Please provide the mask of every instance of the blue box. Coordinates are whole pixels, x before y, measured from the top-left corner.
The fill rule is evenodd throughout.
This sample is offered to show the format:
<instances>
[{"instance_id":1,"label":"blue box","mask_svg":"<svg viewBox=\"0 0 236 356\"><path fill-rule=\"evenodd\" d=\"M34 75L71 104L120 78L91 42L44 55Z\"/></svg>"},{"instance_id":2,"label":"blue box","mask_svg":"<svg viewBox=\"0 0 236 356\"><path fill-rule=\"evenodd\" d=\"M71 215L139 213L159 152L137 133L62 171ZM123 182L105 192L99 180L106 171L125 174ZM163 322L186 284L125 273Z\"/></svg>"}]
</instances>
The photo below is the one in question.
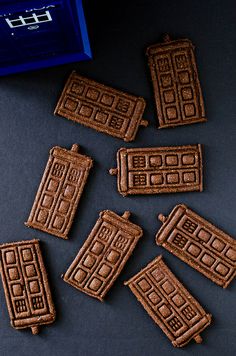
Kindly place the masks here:
<instances>
[{"instance_id":1,"label":"blue box","mask_svg":"<svg viewBox=\"0 0 236 356\"><path fill-rule=\"evenodd\" d=\"M6 0L0 2L0 75L4 75L24 71L84 60L92 58L82 4L82 0L30 0L26 1L12 0Z\"/></svg>"}]
</instances>

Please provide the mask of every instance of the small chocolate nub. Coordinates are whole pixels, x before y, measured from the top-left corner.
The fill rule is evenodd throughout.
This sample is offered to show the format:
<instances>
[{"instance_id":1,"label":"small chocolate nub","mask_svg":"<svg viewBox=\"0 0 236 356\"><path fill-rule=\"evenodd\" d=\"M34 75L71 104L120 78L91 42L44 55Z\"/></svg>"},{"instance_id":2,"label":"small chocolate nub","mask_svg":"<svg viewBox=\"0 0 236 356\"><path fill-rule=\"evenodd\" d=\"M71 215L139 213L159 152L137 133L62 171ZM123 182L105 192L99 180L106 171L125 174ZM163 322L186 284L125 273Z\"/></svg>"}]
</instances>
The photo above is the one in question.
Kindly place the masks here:
<instances>
[{"instance_id":1,"label":"small chocolate nub","mask_svg":"<svg viewBox=\"0 0 236 356\"><path fill-rule=\"evenodd\" d=\"M159 213L158 218L163 224L166 220L166 217L162 214L160 214Z\"/></svg>"},{"instance_id":2,"label":"small chocolate nub","mask_svg":"<svg viewBox=\"0 0 236 356\"><path fill-rule=\"evenodd\" d=\"M128 220L131 214L129 211L125 211L122 216L123 218Z\"/></svg>"},{"instance_id":3,"label":"small chocolate nub","mask_svg":"<svg viewBox=\"0 0 236 356\"><path fill-rule=\"evenodd\" d=\"M140 125L146 127L149 125L149 121L144 119L143 118L140 122Z\"/></svg>"},{"instance_id":4,"label":"small chocolate nub","mask_svg":"<svg viewBox=\"0 0 236 356\"><path fill-rule=\"evenodd\" d=\"M165 34L163 37L163 41L166 42L170 42L171 40L171 38L169 34Z\"/></svg>"},{"instance_id":5,"label":"small chocolate nub","mask_svg":"<svg viewBox=\"0 0 236 356\"><path fill-rule=\"evenodd\" d=\"M39 327L37 326L32 326L31 329L33 335L37 335L39 332Z\"/></svg>"},{"instance_id":6,"label":"small chocolate nub","mask_svg":"<svg viewBox=\"0 0 236 356\"><path fill-rule=\"evenodd\" d=\"M194 338L195 342L198 344L202 343L202 341L203 341L201 336L200 335L196 335Z\"/></svg>"},{"instance_id":7,"label":"small chocolate nub","mask_svg":"<svg viewBox=\"0 0 236 356\"><path fill-rule=\"evenodd\" d=\"M118 173L118 169L116 168L112 168L109 170L109 174L112 175L117 175Z\"/></svg>"},{"instance_id":8,"label":"small chocolate nub","mask_svg":"<svg viewBox=\"0 0 236 356\"><path fill-rule=\"evenodd\" d=\"M77 144L73 144L71 150L71 151L75 152L79 152L80 146Z\"/></svg>"}]
</instances>

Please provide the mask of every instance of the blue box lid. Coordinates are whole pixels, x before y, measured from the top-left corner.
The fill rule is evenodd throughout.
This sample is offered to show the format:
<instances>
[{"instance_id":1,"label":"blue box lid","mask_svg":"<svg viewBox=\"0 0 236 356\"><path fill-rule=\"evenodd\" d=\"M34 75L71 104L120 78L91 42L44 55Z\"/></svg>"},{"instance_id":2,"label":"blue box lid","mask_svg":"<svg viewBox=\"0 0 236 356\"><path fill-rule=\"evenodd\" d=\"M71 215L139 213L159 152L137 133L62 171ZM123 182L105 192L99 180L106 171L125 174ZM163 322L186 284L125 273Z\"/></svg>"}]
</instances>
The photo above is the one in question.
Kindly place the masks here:
<instances>
[{"instance_id":1,"label":"blue box lid","mask_svg":"<svg viewBox=\"0 0 236 356\"><path fill-rule=\"evenodd\" d=\"M4 75L24 71L84 60L91 58L91 53L82 3L82 0L40 0L18 1L9 0L1 2L0 7L0 75Z\"/></svg>"}]
</instances>

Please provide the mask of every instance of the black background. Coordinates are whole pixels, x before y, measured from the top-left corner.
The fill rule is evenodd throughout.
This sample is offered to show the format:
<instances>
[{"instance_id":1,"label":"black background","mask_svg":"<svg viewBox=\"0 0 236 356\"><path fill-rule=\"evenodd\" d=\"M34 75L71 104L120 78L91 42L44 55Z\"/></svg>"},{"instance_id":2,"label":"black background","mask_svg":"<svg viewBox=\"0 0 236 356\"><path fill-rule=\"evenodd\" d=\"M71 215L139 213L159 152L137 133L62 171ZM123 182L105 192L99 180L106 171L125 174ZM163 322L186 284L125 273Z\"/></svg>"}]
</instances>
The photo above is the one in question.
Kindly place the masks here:
<instances>
[{"instance_id":1,"label":"black background","mask_svg":"<svg viewBox=\"0 0 236 356\"><path fill-rule=\"evenodd\" d=\"M177 203L184 203L233 236L236 231L235 212L236 208L235 193L236 170L235 166L236 102L235 98L236 86L236 15L235 2L228 0L163 0L89 1L84 3L94 60L0 78L0 98L1 108L0 131L0 170L1 174L0 195L0 238L2 243L33 238L40 238L57 312L56 323L43 327L39 336L32 336L30 330L16 331L10 325L3 289L0 289L0 355L102 355L106 356L131 355L236 355L236 314L235 301L236 283L232 283L225 291L163 249L155 245L154 236L161 224L156 219L157 213L168 214ZM208 122L179 128L158 130L151 81L145 53L146 46L159 41L166 31L176 38L190 38L196 46L196 56L206 107ZM116 178L108 175L108 169L115 166L115 153L121 147L136 147L193 144L201 142L204 146L204 192L130 197L123 198L116 190ZM123 282L137 272L158 254L162 254L175 274L213 317L212 325L202 333L203 345L197 345L192 342L182 350L174 349L169 340L153 322ZM144 228L144 236L103 304L98 301L78 291L62 281L61 276L66 270L82 245L98 217L98 212L110 208L121 215L126 209L132 212L131 220ZM119 140L53 115L53 111L66 79L72 69L77 69L81 74L117 88L144 97L147 102L145 118L151 121L149 128L141 128L134 143L126 144ZM48 156L49 149L56 145L68 148L74 143L80 144L84 153L93 157L95 163L80 203L68 242L26 227L22 224L27 220Z\"/></svg>"}]
</instances>

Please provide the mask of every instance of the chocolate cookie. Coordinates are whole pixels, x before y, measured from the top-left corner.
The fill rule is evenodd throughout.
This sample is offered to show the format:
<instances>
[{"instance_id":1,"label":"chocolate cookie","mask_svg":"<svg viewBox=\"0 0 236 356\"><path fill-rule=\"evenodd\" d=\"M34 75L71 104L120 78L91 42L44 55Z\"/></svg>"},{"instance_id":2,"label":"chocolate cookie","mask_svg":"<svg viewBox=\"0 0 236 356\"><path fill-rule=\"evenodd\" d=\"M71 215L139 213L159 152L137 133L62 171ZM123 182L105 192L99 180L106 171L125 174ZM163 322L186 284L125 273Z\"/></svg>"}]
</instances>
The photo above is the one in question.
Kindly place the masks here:
<instances>
[{"instance_id":1,"label":"chocolate cookie","mask_svg":"<svg viewBox=\"0 0 236 356\"><path fill-rule=\"evenodd\" d=\"M200 334L211 322L211 315L207 314L200 305L186 289L170 270L163 261L162 256L158 256L143 269L128 281L124 283L129 287L144 308L154 321L163 331L172 342L175 347L183 347L193 339L198 343L203 342Z\"/></svg>"},{"instance_id":2,"label":"chocolate cookie","mask_svg":"<svg viewBox=\"0 0 236 356\"><path fill-rule=\"evenodd\" d=\"M117 90L81 76L73 71L67 82L59 100L54 113L58 115L92 128L96 130L127 141L133 141L137 133L139 126L147 126L149 121L142 119L146 104L143 98L128 94L119 90Z\"/></svg>"},{"instance_id":3,"label":"chocolate cookie","mask_svg":"<svg viewBox=\"0 0 236 356\"><path fill-rule=\"evenodd\" d=\"M167 34L164 38L164 42L148 47L147 51L148 59L154 90L158 118L159 120L159 128L166 128L206 121L204 105L198 74L194 52L194 48L190 40L187 39L171 40Z\"/></svg>"},{"instance_id":4,"label":"chocolate cookie","mask_svg":"<svg viewBox=\"0 0 236 356\"><path fill-rule=\"evenodd\" d=\"M40 249L38 240L28 240L24 241L8 243L0 245L1 267L1 274L7 305L12 326L17 329L31 328L33 334L38 334L39 330L39 326L54 322L56 315L54 305L52 299L47 277L46 269L45 269Z\"/></svg>"},{"instance_id":5,"label":"chocolate cookie","mask_svg":"<svg viewBox=\"0 0 236 356\"><path fill-rule=\"evenodd\" d=\"M102 301L109 290L121 272L124 266L131 255L138 241L141 237L143 233L142 229L128 220L130 215L127 210L122 217L109 210L100 212L100 216L90 234L73 262L63 277L64 281L70 284L81 291Z\"/></svg>"},{"instance_id":6,"label":"chocolate cookie","mask_svg":"<svg viewBox=\"0 0 236 356\"><path fill-rule=\"evenodd\" d=\"M78 144L74 144L70 151L57 146L51 149L49 158L31 211L26 226L35 228L64 239L68 239L68 234L72 224L76 210L89 174L93 162L91 158L78 153L79 148Z\"/></svg>"},{"instance_id":7,"label":"chocolate cookie","mask_svg":"<svg viewBox=\"0 0 236 356\"><path fill-rule=\"evenodd\" d=\"M222 287L226 288L236 275L236 241L230 236L216 227L181 203L175 207L166 219L161 213L158 218L164 223L156 235L156 243L162 246L188 264Z\"/></svg>"},{"instance_id":8,"label":"chocolate cookie","mask_svg":"<svg viewBox=\"0 0 236 356\"><path fill-rule=\"evenodd\" d=\"M202 147L199 143L197 145L161 147L143 148L121 148L117 153L117 168L110 169L110 175L117 175L117 184L119 193L125 196L131 194L149 194L172 193L192 191L203 191L202 164Z\"/></svg>"}]
</instances>

